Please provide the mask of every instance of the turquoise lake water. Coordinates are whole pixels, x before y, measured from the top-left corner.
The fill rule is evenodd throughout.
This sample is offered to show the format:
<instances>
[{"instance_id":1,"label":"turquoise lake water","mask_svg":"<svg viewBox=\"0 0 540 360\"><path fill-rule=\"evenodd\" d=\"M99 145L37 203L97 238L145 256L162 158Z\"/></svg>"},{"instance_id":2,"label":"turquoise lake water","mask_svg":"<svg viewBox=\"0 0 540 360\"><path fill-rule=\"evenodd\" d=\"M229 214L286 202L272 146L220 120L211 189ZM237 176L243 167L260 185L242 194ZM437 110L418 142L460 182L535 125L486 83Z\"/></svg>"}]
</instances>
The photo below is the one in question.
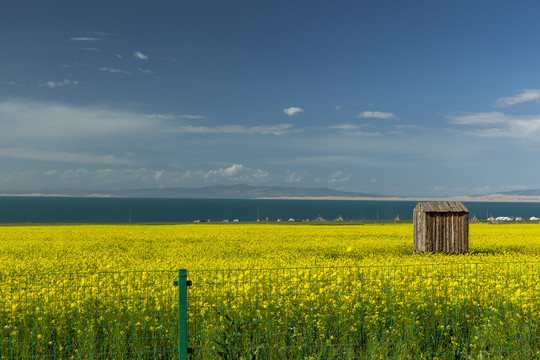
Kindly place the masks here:
<instances>
[{"instance_id":1,"label":"turquoise lake water","mask_svg":"<svg viewBox=\"0 0 540 360\"><path fill-rule=\"evenodd\" d=\"M344 220L393 220L398 216L404 220L412 219L413 210L417 203L413 201L366 201L344 200L260 200L216 199L159 199L137 198L80 198L58 197L0 197L0 223L119 223L138 222L179 222L208 221L221 222L225 220L256 221L257 217L263 221L267 218L272 221L279 219L287 220L291 218L297 220L315 219L319 216L326 220L334 220L342 216ZM540 217L540 203L504 203L482 202L465 202L471 217L475 215L480 219L486 219L487 215L529 218L533 216Z\"/></svg>"}]
</instances>

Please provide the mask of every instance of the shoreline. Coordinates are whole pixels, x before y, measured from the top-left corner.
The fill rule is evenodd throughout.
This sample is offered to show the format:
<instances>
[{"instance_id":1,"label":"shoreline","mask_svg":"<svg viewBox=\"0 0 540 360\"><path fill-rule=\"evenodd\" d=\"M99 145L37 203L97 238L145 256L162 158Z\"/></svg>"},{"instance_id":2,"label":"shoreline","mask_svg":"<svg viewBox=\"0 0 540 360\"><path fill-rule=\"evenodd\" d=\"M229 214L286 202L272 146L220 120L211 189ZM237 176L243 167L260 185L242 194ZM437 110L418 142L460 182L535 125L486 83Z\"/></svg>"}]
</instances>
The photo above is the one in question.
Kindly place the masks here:
<instances>
[{"instance_id":1,"label":"shoreline","mask_svg":"<svg viewBox=\"0 0 540 360\"><path fill-rule=\"evenodd\" d=\"M262 197L256 199L267 200L335 200L344 200L367 201L412 201L425 202L448 201L477 202L540 202L540 196L522 196L510 195L492 194L494 195L476 196L459 196L438 198L418 197Z\"/></svg>"},{"instance_id":2,"label":"shoreline","mask_svg":"<svg viewBox=\"0 0 540 360\"><path fill-rule=\"evenodd\" d=\"M447 201L478 202L520 202L531 203L536 202L540 203L540 196L507 195L499 194L490 194L492 195L474 196L459 196L435 198L423 197L395 197L391 196L385 197L336 197L332 196L312 197L293 197L289 196L277 197L237 198L200 198L203 199L212 199L265 200L338 200L361 201L413 201L424 202ZM98 194L78 195L58 194L27 193L19 194L0 194L0 197L43 197L96 198L130 198L128 197L115 196L110 194ZM173 197L161 197L164 199L181 199ZM148 197L132 197L142 199Z\"/></svg>"},{"instance_id":3,"label":"shoreline","mask_svg":"<svg viewBox=\"0 0 540 360\"><path fill-rule=\"evenodd\" d=\"M507 195L495 194L490 195L476 196L453 196L437 198L421 197L402 197L392 196L370 197L347 197L331 196L309 197L294 197L290 196L276 197L262 197L256 199L263 200L352 200L375 201L452 201L475 202L540 202L540 196Z\"/></svg>"},{"instance_id":4,"label":"shoreline","mask_svg":"<svg viewBox=\"0 0 540 360\"><path fill-rule=\"evenodd\" d=\"M81 198L123 198L121 197L115 196L108 194L94 194L80 195L58 194L54 194L32 193L10 194L5 194L1 193L0 197L52 197Z\"/></svg>"}]
</instances>

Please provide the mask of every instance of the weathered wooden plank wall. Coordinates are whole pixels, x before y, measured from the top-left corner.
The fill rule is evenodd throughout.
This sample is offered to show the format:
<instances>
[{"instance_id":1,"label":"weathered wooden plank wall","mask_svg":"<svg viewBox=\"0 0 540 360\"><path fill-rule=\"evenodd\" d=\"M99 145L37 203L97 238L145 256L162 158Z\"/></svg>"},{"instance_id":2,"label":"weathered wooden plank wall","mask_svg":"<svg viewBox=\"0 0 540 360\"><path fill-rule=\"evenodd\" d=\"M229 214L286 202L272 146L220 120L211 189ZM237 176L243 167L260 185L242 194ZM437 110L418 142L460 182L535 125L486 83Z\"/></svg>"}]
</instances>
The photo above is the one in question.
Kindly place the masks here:
<instances>
[{"instance_id":1,"label":"weathered wooden plank wall","mask_svg":"<svg viewBox=\"0 0 540 360\"><path fill-rule=\"evenodd\" d=\"M435 205L437 208L430 204L423 203L417 207L421 210L419 212L416 208L413 214L414 234L414 253L435 252L447 252L464 253L468 252L468 212L463 212L464 207L461 203L461 208L457 208L456 204L452 204L448 207L452 210L455 209L460 211L451 211L445 212L441 210L445 203ZM422 204L424 208L435 208L437 211L422 211Z\"/></svg>"}]
</instances>

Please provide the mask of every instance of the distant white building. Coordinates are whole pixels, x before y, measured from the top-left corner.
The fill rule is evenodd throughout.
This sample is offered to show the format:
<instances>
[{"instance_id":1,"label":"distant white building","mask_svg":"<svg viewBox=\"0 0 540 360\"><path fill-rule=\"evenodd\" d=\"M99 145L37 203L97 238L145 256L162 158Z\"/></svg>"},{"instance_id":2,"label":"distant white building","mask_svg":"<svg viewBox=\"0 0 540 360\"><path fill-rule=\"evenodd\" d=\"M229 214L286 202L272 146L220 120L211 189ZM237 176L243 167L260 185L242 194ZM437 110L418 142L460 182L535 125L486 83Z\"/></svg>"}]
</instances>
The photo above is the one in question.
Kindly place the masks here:
<instances>
[{"instance_id":1,"label":"distant white building","mask_svg":"<svg viewBox=\"0 0 540 360\"><path fill-rule=\"evenodd\" d=\"M522 221L522 218L520 217L498 217L494 219L497 221Z\"/></svg>"}]
</instances>

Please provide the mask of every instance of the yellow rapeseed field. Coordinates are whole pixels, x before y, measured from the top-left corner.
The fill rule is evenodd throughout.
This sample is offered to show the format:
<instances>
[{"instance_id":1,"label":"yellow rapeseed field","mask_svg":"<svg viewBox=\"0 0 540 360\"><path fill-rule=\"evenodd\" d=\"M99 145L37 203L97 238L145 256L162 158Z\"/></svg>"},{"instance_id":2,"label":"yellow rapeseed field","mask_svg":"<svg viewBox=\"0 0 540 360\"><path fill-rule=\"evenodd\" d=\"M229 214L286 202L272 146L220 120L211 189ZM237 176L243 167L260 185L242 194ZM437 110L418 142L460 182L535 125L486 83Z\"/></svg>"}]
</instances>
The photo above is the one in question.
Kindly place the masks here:
<instances>
[{"instance_id":1,"label":"yellow rapeseed field","mask_svg":"<svg viewBox=\"0 0 540 360\"><path fill-rule=\"evenodd\" d=\"M58 226L12 226L0 228L0 274L27 274L69 272L145 270L173 270L184 268L192 270L321 266L378 265L467 262L536 261L540 253L540 224L514 224L504 225L470 224L470 253L466 255L444 255L412 256L413 224L323 225L227 224L182 224L178 225L80 225Z\"/></svg>"},{"instance_id":2,"label":"yellow rapeseed field","mask_svg":"<svg viewBox=\"0 0 540 360\"><path fill-rule=\"evenodd\" d=\"M188 290L188 346L196 348L194 358L262 359L373 358L447 359L490 358L531 358L540 355L540 224L470 224L470 253L465 255L445 254L412 255L413 224L319 225L258 223L252 224L107 225L7 226L0 228L0 359L35 358L54 355L63 358L173 358L178 336L178 288L173 285L178 269L188 269L187 276L193 283Z\"/></svg>"}]
</instances>

